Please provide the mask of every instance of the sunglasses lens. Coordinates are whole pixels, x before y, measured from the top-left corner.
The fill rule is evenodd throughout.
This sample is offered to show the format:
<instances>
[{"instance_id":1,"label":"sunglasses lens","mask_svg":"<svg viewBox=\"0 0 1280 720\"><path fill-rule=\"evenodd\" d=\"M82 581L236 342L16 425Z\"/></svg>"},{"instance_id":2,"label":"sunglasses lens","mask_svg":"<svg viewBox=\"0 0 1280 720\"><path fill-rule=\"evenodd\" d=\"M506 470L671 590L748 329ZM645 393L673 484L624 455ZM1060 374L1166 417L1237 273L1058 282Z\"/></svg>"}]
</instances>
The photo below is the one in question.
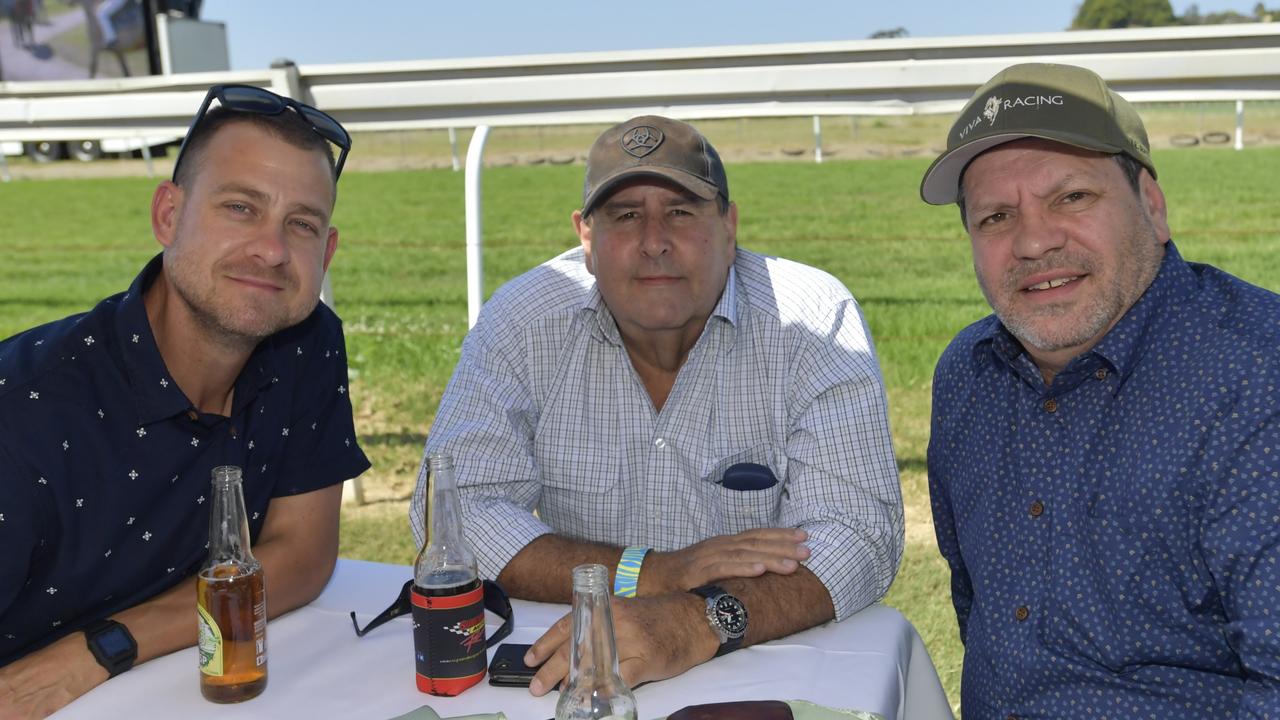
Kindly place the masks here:
<instances>
[{"instance_id":1,"label":"sunglasses lens","mask_svg":"<svg viewBox=\"0 0 1280 720\"><path fill-rule=\"evenodd\" d=\"M350 147L350 138L347 132L337 121L327 114L308 106L302 105L299 110L303 116L315 129L325 139L345 149Z\"/></svg>"},{"instance_id":2,"label":"sunglasses lens","mask_svg":"<svg viewBox=\"0 0 1280 720\"><path fill-rule=\"evenodd\" d=\"M256 87L230 86L223 89L220 98L228 109L245 112L251 112L263 114L276 114L282 112L286 107L279 97L274 94Z\"/></svg>"}]
</instances>

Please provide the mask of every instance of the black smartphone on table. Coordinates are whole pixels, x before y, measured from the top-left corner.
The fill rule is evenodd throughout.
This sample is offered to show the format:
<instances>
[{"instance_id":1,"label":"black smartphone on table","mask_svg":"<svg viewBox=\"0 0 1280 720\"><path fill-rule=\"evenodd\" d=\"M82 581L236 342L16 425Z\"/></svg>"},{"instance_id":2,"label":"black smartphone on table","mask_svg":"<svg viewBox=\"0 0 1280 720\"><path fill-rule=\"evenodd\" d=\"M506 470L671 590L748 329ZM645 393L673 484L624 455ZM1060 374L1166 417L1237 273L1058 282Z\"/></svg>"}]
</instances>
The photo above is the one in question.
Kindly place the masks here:
<instances>
[{"instance_id":1,"label":"black smartphone on table","mask_svg":"<svg viewBox=\"0 0 1280 720\"><path fill-rule=\"evenodd\" d=\"M502 687L528 687L539 667L530 667L525 665L523 659L530 647L530 644L505 643L498 646L494 653L488 668L490 685Z\"/></svg>"}]
</instances>

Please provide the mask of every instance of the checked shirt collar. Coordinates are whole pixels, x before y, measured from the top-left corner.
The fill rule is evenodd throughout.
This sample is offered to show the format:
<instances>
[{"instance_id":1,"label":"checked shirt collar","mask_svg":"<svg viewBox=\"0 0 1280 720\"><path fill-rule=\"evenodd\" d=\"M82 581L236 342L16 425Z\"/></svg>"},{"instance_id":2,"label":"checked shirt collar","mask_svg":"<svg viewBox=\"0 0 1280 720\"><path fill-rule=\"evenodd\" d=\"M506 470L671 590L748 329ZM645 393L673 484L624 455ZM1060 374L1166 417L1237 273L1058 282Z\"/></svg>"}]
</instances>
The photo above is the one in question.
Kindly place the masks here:
<instances>
[{"instance_id":1,"label":"checked shirt collar","mask_svg":"<svg viewBox=\"0 0 1280 720\"><path fill-rule=\"evenodd\" d=\"M725 322L716 324L725 328L727 333L725 352L731 349L737 333L739 319L749 312L743 292L737 281L736 268L730 266L725 287L712 312L703 336L712 325L710 319L719 318ZM579 312L592 314L595 321L590 327L593 338L618 346L622 345L622 339L615 319L604 301L597 285L593 283L592 290L585 300Z\"/></svg>"}]
</instances>

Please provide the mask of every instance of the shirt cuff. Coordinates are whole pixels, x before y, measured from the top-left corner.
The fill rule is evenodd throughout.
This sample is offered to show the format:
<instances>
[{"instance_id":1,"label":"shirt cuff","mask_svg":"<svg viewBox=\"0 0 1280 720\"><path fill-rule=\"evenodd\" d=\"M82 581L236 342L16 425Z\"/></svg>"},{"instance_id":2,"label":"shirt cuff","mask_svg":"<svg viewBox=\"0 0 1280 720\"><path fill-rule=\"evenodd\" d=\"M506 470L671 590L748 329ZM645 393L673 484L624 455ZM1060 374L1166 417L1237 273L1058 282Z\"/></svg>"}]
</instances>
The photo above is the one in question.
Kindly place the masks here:
<instances>
[{"instance_id":1,"label":"shirt cuff","mask_svg":"<svg viewBox=\"0 0 1280 720\"><path fill-rule=\"evenodd\" d=\"M836 621L841 621L881 599L891 583L897 563L890 550L875 538L869 538L849 527L832 523L821 523L801 526L809 535L806 545L812 550L810 557L804 564L826 586L834 607Z\"/></svg>"},{"instance_id":2,"label":"shirt cuff","mask_svg":"<svg viewBox=\"0 0 1280 720\"><path fill-rule=\"evenodd\" d=\"M516 554L536 538L553 532L551 528L536 518L529 510L518 504L496 499L487 502L474 500L467 504L466 527L467 539L477 556L480 575L485 578L495 579Z\"/></svg>"}]
</instances>

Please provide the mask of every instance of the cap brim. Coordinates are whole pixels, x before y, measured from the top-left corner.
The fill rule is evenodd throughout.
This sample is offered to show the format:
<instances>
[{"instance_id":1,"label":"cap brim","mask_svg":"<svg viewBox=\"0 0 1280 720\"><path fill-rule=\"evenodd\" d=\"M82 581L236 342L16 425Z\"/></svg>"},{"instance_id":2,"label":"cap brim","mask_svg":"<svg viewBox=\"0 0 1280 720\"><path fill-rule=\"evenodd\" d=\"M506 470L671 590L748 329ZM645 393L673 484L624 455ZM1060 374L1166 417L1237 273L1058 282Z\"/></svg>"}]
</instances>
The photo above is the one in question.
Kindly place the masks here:
<instances>
[{"instance_id":1,"label":"cap brim","mask_svg":"<svg viewBox=\"0 0 1280 720\"><path fill-rule=\"evenodd\" d=\"M926 203L937 205L951 204L958 200L960 179L967 165L978 155L998 145L1025 138L1037 138L1061 143L1084 149L1108 153L1121 153L1123 149L1091 140L1064 134L1042 133L1020 131L1013 133L995 134L963 145L938 157L927 170L921 182L920 195Z\"/></svg>"},{"instance_id":2,"label":"cap brim","mask_svg":"<svg viewBox=\"0 0 1280 720\"><path fill-rule=\"evenodd\" d=\"M719 192L719 187L703 179L678 169L660 166L644 165L625 169L600 181L592 192L585 198L582 209L583 215L588 215L599 201L607 197L621 184L627 181L645 177L668 181L686 190L702 200L713 200Z\"/></svg>"}]
</instances>

